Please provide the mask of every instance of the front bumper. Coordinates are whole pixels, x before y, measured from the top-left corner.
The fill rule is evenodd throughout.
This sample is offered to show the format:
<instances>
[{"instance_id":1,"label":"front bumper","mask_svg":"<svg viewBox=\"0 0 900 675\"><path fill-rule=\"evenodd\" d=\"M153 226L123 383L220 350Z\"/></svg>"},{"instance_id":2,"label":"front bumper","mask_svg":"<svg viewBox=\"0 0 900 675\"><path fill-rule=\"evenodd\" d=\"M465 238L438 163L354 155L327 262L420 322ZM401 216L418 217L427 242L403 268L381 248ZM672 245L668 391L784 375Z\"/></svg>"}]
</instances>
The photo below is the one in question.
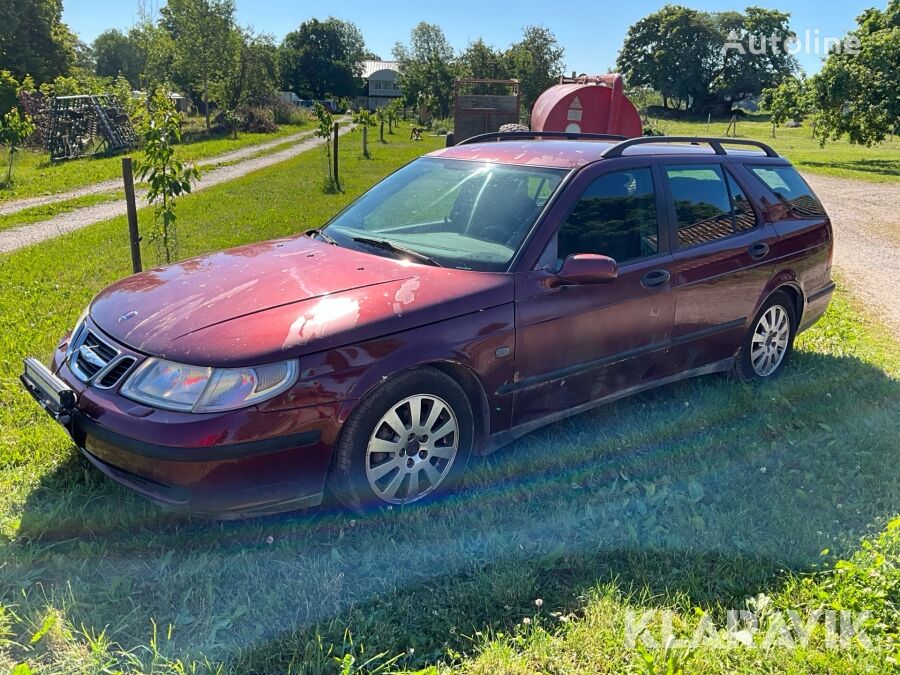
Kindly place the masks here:
<instances>
[{"instance_id":1,"label":"front bumper","mask_svg":"<svg viewBox=\"0 0 900 675\"><path fill-rule=\"evenodd\" d=\"M280 512L317 505L322 499L325 478L342 418L340 405L325 405L267 413L254 408L214 415L198 415L161 411L135 405L110 391L101 391L82 384L68 369L65 361L56 354L52 371L33 359L27 359L20 379L24 387L49 415L64 427L86 458L104 474L162 506L203 516L234 518Z\"/></svg>"}]
</instances>

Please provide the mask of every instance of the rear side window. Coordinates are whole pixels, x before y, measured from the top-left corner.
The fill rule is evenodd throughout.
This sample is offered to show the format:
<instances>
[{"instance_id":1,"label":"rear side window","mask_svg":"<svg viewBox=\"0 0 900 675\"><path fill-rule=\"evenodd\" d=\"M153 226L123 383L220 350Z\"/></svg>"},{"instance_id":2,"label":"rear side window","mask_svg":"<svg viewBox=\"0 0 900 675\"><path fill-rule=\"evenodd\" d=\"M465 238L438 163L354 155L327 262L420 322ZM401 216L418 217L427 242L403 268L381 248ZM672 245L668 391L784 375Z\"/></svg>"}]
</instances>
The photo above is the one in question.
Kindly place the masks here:
<instances>
[{"instance_id":1,"label":"rear side window","mask_svg":"<svg viewBox=\"0 0 900 675\"><path fill-rule=\"evenodd\" d=\"M675 207L678 235L678 247L683 248L693 246L729 236L734 233L731 202L729 193L721 167L717 165L677 165L665 167Z\"/></svg>"},{"instance_id":2,"label":"rear side window","mask_svg":"<svg viewBox=\"0 0 900 675\"><path fill-rule=\"evenodd\" d=\"M744 232L753 229L757 223L755 213L750 202L742 188L740 187L731 175L726 173L732 205L734 213L734 224L736 232Z\"/></svg>"},{"instance_id":3,"label":"rear side window","mask_svg":"<svg viewBox=\"0 0 900 675\"><path fill-rule=\"evenodd\" d=\"M785 203L789 206L799 215L808 217L825 216L824 209L809 187L793 167L787 166L749 166L750 171L758 178Z\"/></svg>"},{"instance_id":4,"label":"rear side window","mask_svg":"<svg viewBox=\"0 0 900 675\"><path fill-rule=\"evenodd\" d=\"M620 264L656 254L658 250L658 229L655 196L651 171L647 168L638 168L603 174L590 184L560 229L558 236L558 258L563 259L572 254L595 253L610 256Z\"/></svg>"}]
</instances>

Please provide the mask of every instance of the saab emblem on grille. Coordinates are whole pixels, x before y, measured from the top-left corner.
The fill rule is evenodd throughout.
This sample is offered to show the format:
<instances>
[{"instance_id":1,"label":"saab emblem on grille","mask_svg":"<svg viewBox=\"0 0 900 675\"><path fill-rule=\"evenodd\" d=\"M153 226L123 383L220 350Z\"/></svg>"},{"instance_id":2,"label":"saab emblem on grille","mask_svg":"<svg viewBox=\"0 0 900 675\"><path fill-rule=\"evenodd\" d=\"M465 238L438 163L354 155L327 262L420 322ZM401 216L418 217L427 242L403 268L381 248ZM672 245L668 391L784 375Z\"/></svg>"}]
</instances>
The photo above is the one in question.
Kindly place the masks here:
<instances>
[{"instance_id":1,"label":"saab emblem on grille","mask_svg":"<svg viewBox=\"0 0 900 675\"><path fill-rule=\"evenodd\" d=\"M137 310L132 310L122 315L118 318L118 322L122 323L127 321L137 316L138 312Z\"/></svg>"},{"instance_id":2,"label":"saab emblem on grille","mask_svg":"<svg viewBox=\"0 0 900 675\"><path fill-rule=\"evenodd\" d=\"M89 346L84 345L79 348L80 355L85 361L98 368L103 368L108 363Z\"/></svg>"}]
</instances>

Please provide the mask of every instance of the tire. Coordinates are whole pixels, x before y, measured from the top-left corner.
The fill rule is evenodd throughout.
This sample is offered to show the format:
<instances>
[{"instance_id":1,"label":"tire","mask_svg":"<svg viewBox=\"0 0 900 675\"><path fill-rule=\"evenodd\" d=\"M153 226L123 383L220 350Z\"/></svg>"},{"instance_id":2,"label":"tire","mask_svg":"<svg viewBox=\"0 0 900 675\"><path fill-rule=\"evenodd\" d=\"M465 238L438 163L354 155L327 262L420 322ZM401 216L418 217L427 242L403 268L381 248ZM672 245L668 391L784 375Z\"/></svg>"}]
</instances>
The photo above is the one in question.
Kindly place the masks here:
<instances>
[{"instance_id":1,"label":"tire","mask_svg":"<svg viewBox=\"0 0 900 675\"><path fill-rule=\"evenodd\" d=\"M463 389L447 374L431 367L402 373L386 381L357 405L345 424L340 436L328 482L329 491L343 505L359 514L373 508L417 503L445 496L456 486L465 470L474 443L474 419L471 405ZM414 412L417 408L419 412L417 425Z\"/></svg>"},{"instance_id":2,"label":"tire","mask_svg":"<svg viewBox=\"0 0 900 675\"><path fill-rule=\"evenodd\" d=\"M733 373L738 379L746 381L757 379L776 379L783 370L791 354L796 333L797 320L795 307L791 298L782 291L776 291L764 303L754 318L747 333L744 338L734 364Z\"/></svg>"}]
</instances>

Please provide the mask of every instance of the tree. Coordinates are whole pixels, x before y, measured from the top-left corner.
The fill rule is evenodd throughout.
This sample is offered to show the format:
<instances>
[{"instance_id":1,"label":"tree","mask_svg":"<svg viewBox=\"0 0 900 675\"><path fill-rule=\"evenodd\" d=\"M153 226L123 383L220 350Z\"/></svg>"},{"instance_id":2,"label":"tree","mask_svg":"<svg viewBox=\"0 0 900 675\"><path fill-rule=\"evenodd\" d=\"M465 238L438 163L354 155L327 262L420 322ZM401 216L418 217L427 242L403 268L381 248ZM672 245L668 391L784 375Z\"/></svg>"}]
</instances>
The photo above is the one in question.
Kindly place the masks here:
<instances>
[{"instance_id":1,"label":"tree","mask_svg":"<svg viewBox=\"0 0 900 675\"><path fill-rule=\"evenodd\" d=\"M287 34L279 49L282 85L286 90L294 92L304 98L323 99L329 97L355 96L359 90L363 56L365 52L364 40L358 28L351 23L331 17L323 21L312 19L301 24L298 29Z\"/></svg>"},{"instance_id":2,"label":"tree","mask_svg":"<svg viewBox=\"0 0 900 675\"><path fill-rule=\"evenodd\" d=\"M273 36L266 34L257 34L249 27L233 31L232 39L236 42L233 51L234 62L222 82L222 93L220 97L226 107L236 109L246 106L267 106L274 100L278 84L278 52Z\"/></svg>"},{"instance_id":3,"label":"tree","mask_svg":"<svg viewBox=\"0 0 900 675\"><path fill-rule=\"evenodd\" d=\"M175 72L186 86L197 88L201 92L207 129L211 127L209 105L212 89L222 81L229 65L233 63L235 43L233 39L235 5L233 0L169 0L164 8L160 10L163 25L170 34L174 44Z\"/></svg>"},{"instance_id":4,"label":"tree","mask_svg":"<svg viewBox=\"0 0 900 675\"><path fill-rule=\"evenodd\" d=\"M868 146L883 141L900 123L900 24L900 0L889 0L886 10L868 9L857 18L858 27L847 35L828 55L820 72L811 79L811 97L818 112L815 132L823 144L846 134L851 142Z\"/></svg>"},{"instance_id":5,"label":"tree","mask_svg":"<svg viewBox=\"0 0 900 675\"><path fill-rule=\"evenodd\" d=\"M399 82L407 103L414 106L424 102L436 109L432 111L442 117L447 117L450 113L454 83L459 71L454 56L454 51L439 26L422 22L411 30L410 45L396 43L393 50L394 57L400 64L400 73Z\"/></svg>"},{"instance_id":6,"label":"tree","mask_svg":"<svg viewBox=\"0 0 900 675\"><path fill-rule=\"evenodd\" d=\"M12 179L12 171L15 154L27 138L34 132L35 128L31 117L27 115L20 115L18 108L14 108L5 114L0 122L0 144L6 146L8 154L8 163L6 183L10 183Z\"/></svg>"},{"instance_id":7,"label":"tree","mask_svg":"<svg viewBox=\"0 0 900 675\"><path fill-rule=\"evenodd\" d=\"M506 53L509 76L519 80L522 111L528 116L534 103L543 91L557 83L564 70L564 49L560 46L551 30L542 26L528 26L523 29L523 38L509 47Z\"/></svg>"},{"instance_id":8,"label":"tree","mask_svg":"<svg viewBox=\"0 0 900 675\"><path fill-rule=\"evenodd\" d=\"M157 244L157 259L169 264L177 254L176 199L182 194L191 193L192 183L200 177L199 170L192 164L185 164L176 157L175 145L180 141L180 117L165 88L159 88L150 101L149 110L143 115L140 126L143 143L144 156L135 167L141 181L148 182L147 202L155 206L153 227L149 239Z\"/></svg>"},{"instance_id":9,"label":"tree","mask_svg":"<svg viewBox=\"0 0 900 675\"><path fill-rule=\"evenodd\" d=\"M773 127L773 138L775 127L791 120L801 121L810 114L812 110L809 81L803 78L790 77L776 87L763 89L761 100L762 107L771 113L771 120Z\"/></svg>"},{"instance_id":10,"label":"tree","mask_svg":"<svg viewBox=\"0 0 900 675\"><path fill-rule=\"evenodd\" d=\"M486 79L506 79L510 78L509 69L509 64L504 53L486 44L480 38L468 46L465 51L460 54L458 62L460 67L460 72L467 77Z\"/></svg>"},{"instance_id":11,"label":"tree","mask_svg":"<svg viewBox=\"0 0 900 675\"><path fill-rule=\"evenodd\" d=\"M49 81L60 75L67 73L75 61L75 50L76 38L62 21L62 0L1 0L0 5L0 63L20 79L30 74L38 83Z\"/></svg>"},{"instance_id":12,"label":"tree","mask_svg":"<svg viewBox=\"0 0 900 675\"><path fill-rule=\"evenodd\" d=\"M695 113L726 114L736 102L759 95L764 88L773 87L796 70L796 60L786 51L785 44L794 36L788 25L789 14L751 6L743 15L737 12L713 13L703 12L680 6L668 5L631 26L617 60L617 67L624 75L630 87L649 87L661 93L666 108L671 101L676 109L683 105Z\"/></svg>"},{"instance_id":13,"label":"tree","mask_svg":"<svg viewBox=\"0 0 900 675\"><path fill-rule=\"evenodd\" d=\"M332 142L334 130L333 115L320 103L316 102L313 107L313 110L317 120L316 136L322 139L323 154L326 164L326 178L325 191L331 193L340 191L338 178L333 171L333 147Z\"/></svg>"},{"instance_id":14,"label":"tree","mask_svg":"<svg viewBox=\"0 0 900 675\"><path fill-rule=\"evenodd\" d=\"M135 87L140 87L140 79L146 63L146 56L143 52L138 41L133 38L132 34L125 34L118 30L113 29L102 32L95 40L92 45L96 75L112 77L122 75Z\"/></svg>"}]
</instances>

